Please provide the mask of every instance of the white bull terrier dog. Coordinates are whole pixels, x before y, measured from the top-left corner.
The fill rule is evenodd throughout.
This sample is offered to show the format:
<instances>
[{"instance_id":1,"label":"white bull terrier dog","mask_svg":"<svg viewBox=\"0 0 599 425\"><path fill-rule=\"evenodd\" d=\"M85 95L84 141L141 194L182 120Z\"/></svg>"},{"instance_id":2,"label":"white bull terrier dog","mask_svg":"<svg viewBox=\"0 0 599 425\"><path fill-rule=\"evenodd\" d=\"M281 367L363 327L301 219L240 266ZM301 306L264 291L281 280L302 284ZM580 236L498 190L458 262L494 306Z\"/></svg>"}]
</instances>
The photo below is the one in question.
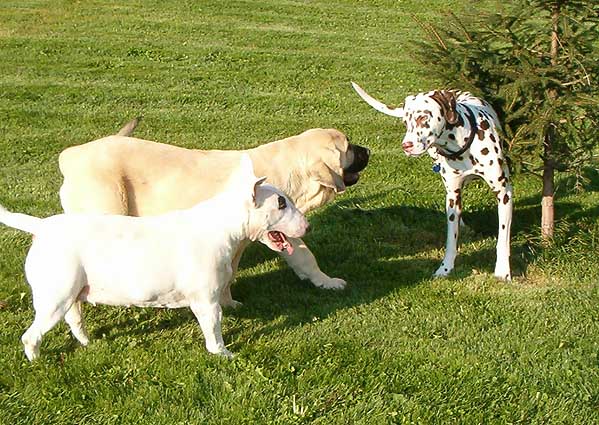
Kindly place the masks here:
<instances>
[{"instance_id":1,"label":"white bull terrier dog","mask_svg":"<svg viewBox=\"0 0 599 425\"><path fill-rule=\"evenodd\" d=\"M274 251L293 251L288 239L303 237L309 226L306 219L279 189L263 183L265 178L255 178L249 155L242 155L238 171L230 178L227 189L218 195L191 208L151 217L136 217L112 215L70 214L55 215L44 219L0 209L0 222L35 235L25 263L25 273L32 290L35 320L22 337L25 353L30 361L38 357L42 336L64 317L73 334L83 346L88 340L81 315L81 301L111 305L173 308L190 307L198 320L205 338L207 351L231 357L224 343L221 331L222 310L219 304L220 293L230 280L232 259L243 239L259 240Z\"/></svg>"},{"instance_id":2,"label":"white bull terrier dog","mask_svg":"<svg viewBox=\"0 0 599 425\"><path fill-rule=\"evenodd\" d=\"M406 132L402 143L402 147L406 155L416 157L428 152L435 162L433 170L440 173L446 190L447 235L445 257L434 275L446 276L452 271L457 253L457 243L462 205L462 190L465 184L475 178L481 178L489 185L498 202L499 229L496 249L497 255L494 275L499 279L511 280L510 257L510 233L513 205L513 193L507 163L503 153L498 131L501 127L496 113L489 103L466 92L443 90L437 90L406 97L403 107L391 107L375 99L355 83L351 83L359 96L375 109L386 114L403 119L406 126Z\"/></svg>"}]
</instances>

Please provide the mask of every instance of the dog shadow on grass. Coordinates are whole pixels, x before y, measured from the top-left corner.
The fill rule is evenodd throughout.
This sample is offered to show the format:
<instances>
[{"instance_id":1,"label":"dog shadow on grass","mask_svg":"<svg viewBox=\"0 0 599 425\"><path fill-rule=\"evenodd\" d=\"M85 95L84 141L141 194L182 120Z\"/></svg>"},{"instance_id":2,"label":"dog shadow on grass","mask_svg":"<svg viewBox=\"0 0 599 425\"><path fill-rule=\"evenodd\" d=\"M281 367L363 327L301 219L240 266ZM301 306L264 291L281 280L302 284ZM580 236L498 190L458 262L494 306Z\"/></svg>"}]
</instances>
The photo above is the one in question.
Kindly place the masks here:
<instances>
[{"instance_id":1,"label":"dog shadow on grass","mask_svg":"<svg viewBox=\"0 0 599 425\"><path fill-rule=\"evenodd\" d=\"M430 251L443 249L445 241L445 212L431 208L401 205L366 210L358 206L388 194L375 194L368 198L342 200L311 216L310 221L314 230L305 240L317 258L320 268L331 277L344 278L349 284L341 291L316 288L311 282L300 280L275 253L258 243L248 247L240 264L240 273L232 289L234 299L244 303L238 310L225 309L225 315L241 320L252 319L263 323L256 332L263 335L331 316L337 311L373 302L403 288L413 287L431 278L443 255L427 255ZM123 335L139 335L180 327L196 320L188 308L173 314L156 313L146 309L137 314L119 314L119 322L106 324L94 330L93 338L116 338ZM246 332L240 328L227 331L228 339L236 339L236 334ZM272 261L281 263L273 266Z\"/></svg>"},{"instance_id":2,"label":"dog shadow on grass","mask_svg":"<svg viewBox=\"0 0 599 425\"><path fill-rule=\"evenodd\" d=\"M339 277L348 281L348 286L342 291L315 288L310 281L302 281L271 251L259 244L254 244L246 250L240 266L241 273L232 289L234 299L242 302L243 306L236 310L225 310L225 316L262 321L256 332L263 335L328 317L337 311L373 302L398 290L415 286L430 279L442 259L445 242L446 220L444 210L405 205L366 209L359 206L371 204L378 199L388 198L389 193L379 193L363 198L342 199L310 216L313 232L304 239L317 259L321 269L331 277ZM111 323L94 330L94 337L114 338L124 334L142 334L176 328L196 321L189 309L172 314L156 313L147 308L135 319L132 314L121 315L120 323ZM497 237L497 207L490 203L463 213L468 228L462 231L461 244ZM512 230L512 240L526 241L540 219L540 197L534 196L516 200ZM459 255L453 277L458 278L468 277L476 269L492 274L495 263L495 246L480 249L473 253ZM599 206L586 209L574 202L562 202L557 205L558 217L570 221L599 215ZM514 277L523 274L532 255L524 243L512 243L512 266ZM227 331L227 340L235 339L244 332L237 324ZM281 266L273 266L265 262L279 261Z\"/></svg>"},{"instance_id":3,"label":"dog shadow on grass","mask_svg":"<svg viewBox=\"0 0 599 425\"><path fill-rule=\"evenodd\" d=\"M240 319L255 319L270 321L276 318L285 317L283 322L277 321L277 328L296 326L316 318L324 318L341 309L372 302L400 288L414 286L431 277L438 261L433 258L409 258L413 255L444 244L444 212L419 207L397 206L372 210L364 210L354 206L356 199L338 203L309 217L314 230L305 240L314 253L322 270L330 276L342 278L348 282L348 287L340 291L316 288L311 282L300 280L278 255L259 243L251 245L245 252L240 265L241 272L232 288L233 298L243 303L242 307L236 310L226 309L224 314ZM118 323L108 323L97 328L92 333L93 338L106 338L111 339L128 334L141 334L179 327L196 320L189 310L175 314L162 314L146 309L134 314L118 314ZM436 223L439 232L427 228L427 222Z\"/></svg>"}]
</instances>

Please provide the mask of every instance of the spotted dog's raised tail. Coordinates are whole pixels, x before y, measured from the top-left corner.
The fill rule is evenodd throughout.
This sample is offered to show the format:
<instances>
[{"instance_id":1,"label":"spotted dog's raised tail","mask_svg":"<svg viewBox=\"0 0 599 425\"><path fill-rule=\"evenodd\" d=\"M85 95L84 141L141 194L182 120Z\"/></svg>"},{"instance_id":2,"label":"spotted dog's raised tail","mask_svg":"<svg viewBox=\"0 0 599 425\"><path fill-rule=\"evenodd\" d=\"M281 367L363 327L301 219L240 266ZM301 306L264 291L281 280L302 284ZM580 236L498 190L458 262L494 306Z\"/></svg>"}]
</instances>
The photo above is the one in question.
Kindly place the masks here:
<instances>
[{"instance_id":1,"label":"spotted dog's raised tail","mask_svg":"<svg viewBox=\"0 0 599 425\"><path fill-rule=\"evenodd\" d=\"M42 219L40 218L20 213L14 213L9 211L0 204L0 223L2 223L9 227L15 228L19 230L27 232L32 234L36 234L40 226Z\"/></svg>"}]
</instances>

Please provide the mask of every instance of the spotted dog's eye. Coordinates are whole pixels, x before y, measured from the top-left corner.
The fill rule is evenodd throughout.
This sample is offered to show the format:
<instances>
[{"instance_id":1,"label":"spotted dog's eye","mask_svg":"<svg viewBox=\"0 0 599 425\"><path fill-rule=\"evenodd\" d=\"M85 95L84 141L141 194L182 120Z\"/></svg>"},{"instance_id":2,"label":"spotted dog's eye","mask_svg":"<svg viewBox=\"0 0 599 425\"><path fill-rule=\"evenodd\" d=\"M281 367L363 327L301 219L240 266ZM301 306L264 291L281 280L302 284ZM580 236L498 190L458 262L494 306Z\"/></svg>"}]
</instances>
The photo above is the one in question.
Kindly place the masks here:
<instances>
[{"instance_id":1,"label":"spotted dog's eye","mask_svg":"<svg viewBox=\"0 0 599 425\"><path fill-rule=\"evenodd\" d=\"M286 208L287 206L286 200L285 197L281 196L279 196L278 199L278 209L281 210Z\"/></svg>"}]
</instances>

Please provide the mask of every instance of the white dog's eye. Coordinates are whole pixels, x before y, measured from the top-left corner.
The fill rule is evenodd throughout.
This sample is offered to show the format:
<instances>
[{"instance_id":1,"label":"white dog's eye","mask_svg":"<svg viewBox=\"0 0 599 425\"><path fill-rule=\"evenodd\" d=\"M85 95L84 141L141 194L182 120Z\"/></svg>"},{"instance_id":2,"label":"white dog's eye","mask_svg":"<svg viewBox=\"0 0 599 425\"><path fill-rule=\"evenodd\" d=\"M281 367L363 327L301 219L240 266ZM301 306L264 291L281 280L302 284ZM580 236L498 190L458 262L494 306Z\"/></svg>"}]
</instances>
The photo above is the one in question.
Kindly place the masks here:
<instances>
[{"instance_id":1,"label":"white dog's eye","mask_svg":"<svg viewBox=\"0 0 599 425\"><path fill-rule=\"evenodd\" d=\"M282 196L279 196L278 199L278 206L279 210L281 210L287 207L286 199Z\"/></svg>"}]
</instances>

